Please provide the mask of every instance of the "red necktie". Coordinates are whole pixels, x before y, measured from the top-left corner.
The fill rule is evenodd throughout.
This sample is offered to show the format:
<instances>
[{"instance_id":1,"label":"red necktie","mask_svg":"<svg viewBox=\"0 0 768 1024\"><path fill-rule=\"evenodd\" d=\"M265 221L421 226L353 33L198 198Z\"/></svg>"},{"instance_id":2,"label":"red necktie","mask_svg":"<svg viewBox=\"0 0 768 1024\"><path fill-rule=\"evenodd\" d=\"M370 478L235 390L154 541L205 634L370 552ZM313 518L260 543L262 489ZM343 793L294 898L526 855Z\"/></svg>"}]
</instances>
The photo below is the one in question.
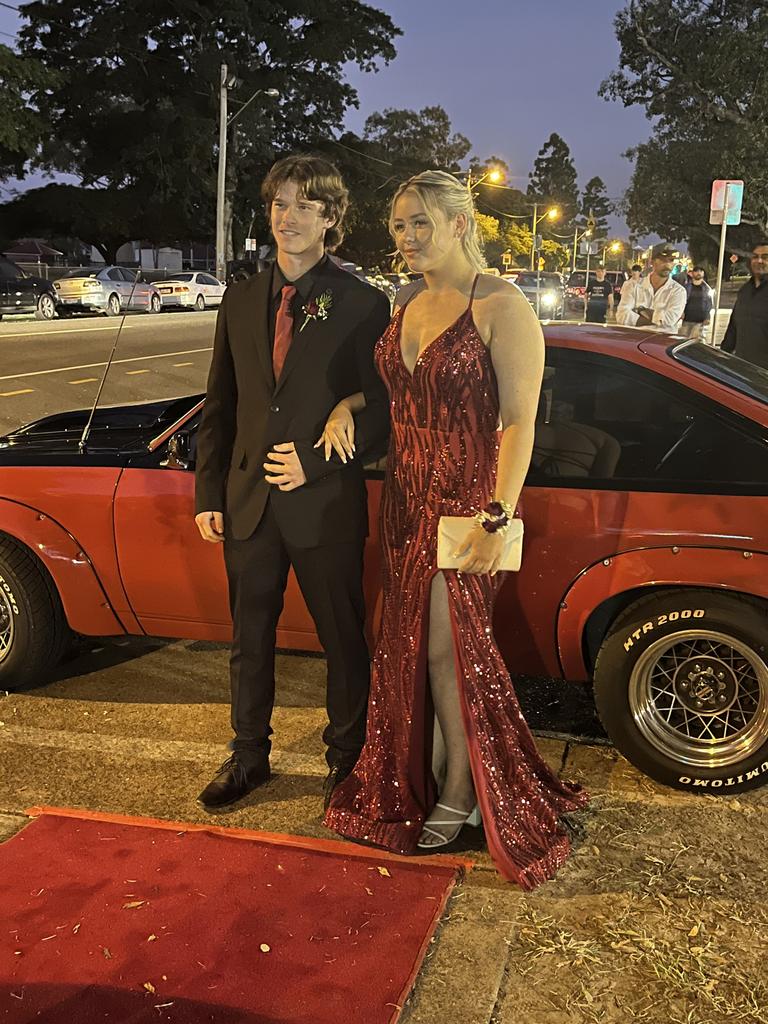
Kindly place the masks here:
<instances>
[{"instance_id":1,"label":"red necktie","mask_svg":"<svg viewBox=\"0 0 768 1024\"><path fill-rule=\"evenodd\" d=\"M293 318L291 304L297 289L292 285L283 285L281 302L276 316L273 351L273 367L275 382L278 381L284 365L287 354L292 342L293 330Z\"/></svg>"}]
</instances>

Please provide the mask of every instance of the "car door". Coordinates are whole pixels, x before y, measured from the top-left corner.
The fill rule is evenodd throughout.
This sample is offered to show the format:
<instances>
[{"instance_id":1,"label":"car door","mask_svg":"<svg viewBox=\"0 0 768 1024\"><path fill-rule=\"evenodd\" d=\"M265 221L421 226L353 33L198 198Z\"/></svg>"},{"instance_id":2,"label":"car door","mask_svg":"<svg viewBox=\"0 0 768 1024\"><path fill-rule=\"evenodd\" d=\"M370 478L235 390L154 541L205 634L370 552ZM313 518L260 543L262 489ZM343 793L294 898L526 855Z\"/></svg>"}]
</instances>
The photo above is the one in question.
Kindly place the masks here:
<instances>
[{"instance_id":1,"label":"car door","mask_svg":"<svg viewBox=\"0 0 768 1024\"><path fill-rule=\"evenodd\" d=\"M127 309L128 292L125 279L120 267L112 267L107 270L103 271L98 275L102 281L106 294L107 301L111 292L116 293L119 297L121 309Z\"/></svg>"},{"instance_id":2,"label":"car door","mask_svg":"<svg viewBox=\"0 0 768 1024\"><path fill-rule=\"evenodd\" d=\"M6 300L7 308L20 310L35 308L37 304L38 290L34 279L26 275L18 265L8 260L4 260Z\"/></svg>"},{"instance_id":3,"label":"car door","mask_svg":"<svg viewBox=\"0 0 768 1024\"><path fill-rule=\"evenodd\" d=\"M138 275L133 271L123 267L118 268L124 283L124 292L126 308L134 310L146 307L148 301L147 294L147 285L138 280Z\"/></svg>"},{"instance_id":4,"label":"car door","mask_svg":"<svg viewBox=\"0 0 768 1024\"><path fill-rule=\"evenodd\" d=\"M761 472L768 480L768 453L758 440L752 440L728 419L728 412L690 390L633 363L609 355L549 345L532 458L521 501L525 533L523 565L502 590L496 610L497 637L508 664L532 675L560 673L560 662L555 646L557 623L567 593L574 581L590 567L600 565L609 573L615 555L625 551L641 552L674 546L729 547L737 534L748 547L754 535L755 511L749 483ZM638 578L638 585L652 581Z\"/></svg>"},{"instance_id":5,"label":"car door","mask_svg":"<svg viewBox=\"0 0 768 1024\"><path fill-rule=\"evenodd\" d=\"M170 456L166 443L156 452L138 459L122 473L116 490L114 506L115 543L123 584L135 615L148 634L154 635L225 641L232 635L222 546L202 541L194 519L194 467L192 462L182 463ZM314 626L292 571L286 589L285 605L278 629L278 645L308 650L320 650ZM194 450L194 426L186 425L183 432Z\"/></svg>"}]
</instances>

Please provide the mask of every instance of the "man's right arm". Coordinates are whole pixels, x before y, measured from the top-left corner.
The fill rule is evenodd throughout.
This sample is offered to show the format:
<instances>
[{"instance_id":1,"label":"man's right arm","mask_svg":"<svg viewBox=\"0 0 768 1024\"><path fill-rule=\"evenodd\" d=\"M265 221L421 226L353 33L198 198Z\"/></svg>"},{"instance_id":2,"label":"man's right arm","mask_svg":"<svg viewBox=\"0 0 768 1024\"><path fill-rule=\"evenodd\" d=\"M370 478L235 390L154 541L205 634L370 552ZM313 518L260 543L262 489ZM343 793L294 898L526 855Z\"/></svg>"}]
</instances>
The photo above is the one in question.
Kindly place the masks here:
<instances>
[{"instance_id":1,"label":"man's right arm","mask_svg":"<svg viewBox=\"0 0 768 1024\"><path fill-rule=\"evenodd\" d=\"M636 326L638 322L639 318L633 307L635 295L635 288L627 288L626 293L622 287L622 293L618 308L616 312L616 323L628 326ZM628 284L631 282L624 282Z\"/></svg>"},{"instance_id":2,"label":"man's right arm","mask_svg":"<svg viewBox=\"0 0 768 1024\"><path fill-rule=\"evenodd\" d=\"M195 512L223 512L224 506L226 478L229 470L236 428L237 385L229 342L227 324L227 312L229 291L227 291L219 308L216 326L212 359L208 377L206 396L197 436Z\"/></svg>"},{"instance_id":3,"label":"man's right arm","mask_svg":"<svg viewBox=\"0 0 768 1024\"><path fill-rule=\"evenodd\" d=\"M735 353L737 338L737 329L735 315L734 317L735 309L731 311L731 316L720 346L721 350L726 352Z\"/></svg>"}]
</instances>

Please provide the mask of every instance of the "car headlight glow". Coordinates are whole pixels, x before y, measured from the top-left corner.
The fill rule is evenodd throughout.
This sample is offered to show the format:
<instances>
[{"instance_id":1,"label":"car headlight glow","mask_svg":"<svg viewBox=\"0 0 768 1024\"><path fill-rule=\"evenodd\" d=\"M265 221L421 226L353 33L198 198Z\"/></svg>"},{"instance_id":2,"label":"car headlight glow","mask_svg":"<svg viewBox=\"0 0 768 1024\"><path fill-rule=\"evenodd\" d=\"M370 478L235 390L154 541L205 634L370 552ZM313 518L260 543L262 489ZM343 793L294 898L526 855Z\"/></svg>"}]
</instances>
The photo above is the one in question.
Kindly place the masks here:
<instances>
[{"instance_id":1,"label":"car headlight glow","mask_svg":"<svg viewBox=\"0 0 768 1024\"><path fill-rule=\"evenodd\" d=\"M549 291L542 294L541 301L542 305L549 306L554 305L557 297L555 291Z\"/></svg>"}]
</instances>

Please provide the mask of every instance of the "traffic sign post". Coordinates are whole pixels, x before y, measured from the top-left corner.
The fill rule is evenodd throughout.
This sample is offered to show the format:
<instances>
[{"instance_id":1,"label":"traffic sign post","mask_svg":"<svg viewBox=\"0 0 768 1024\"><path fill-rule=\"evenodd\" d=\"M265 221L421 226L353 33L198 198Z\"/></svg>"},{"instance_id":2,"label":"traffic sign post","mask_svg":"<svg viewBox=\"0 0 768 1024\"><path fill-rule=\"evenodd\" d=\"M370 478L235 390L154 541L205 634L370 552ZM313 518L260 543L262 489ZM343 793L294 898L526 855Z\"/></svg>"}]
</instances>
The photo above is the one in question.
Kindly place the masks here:
<instances>
[{"instance_id":1,"label":"traffic sign post","mask_svg":"<svg viewBox=\"0 0 768 1024\"><path fill-rule=\"evenodd\" d=\"M723 266L724 262L727 226L731 224L736 225L740 223L744 189L744 184L743 180L718 179L713 182L711 195L709 224L721 224L720 243L717 273L715 306L711 337L713 344L716 336L717 321L720 303Z\"/></svg>"}]
</instances>

